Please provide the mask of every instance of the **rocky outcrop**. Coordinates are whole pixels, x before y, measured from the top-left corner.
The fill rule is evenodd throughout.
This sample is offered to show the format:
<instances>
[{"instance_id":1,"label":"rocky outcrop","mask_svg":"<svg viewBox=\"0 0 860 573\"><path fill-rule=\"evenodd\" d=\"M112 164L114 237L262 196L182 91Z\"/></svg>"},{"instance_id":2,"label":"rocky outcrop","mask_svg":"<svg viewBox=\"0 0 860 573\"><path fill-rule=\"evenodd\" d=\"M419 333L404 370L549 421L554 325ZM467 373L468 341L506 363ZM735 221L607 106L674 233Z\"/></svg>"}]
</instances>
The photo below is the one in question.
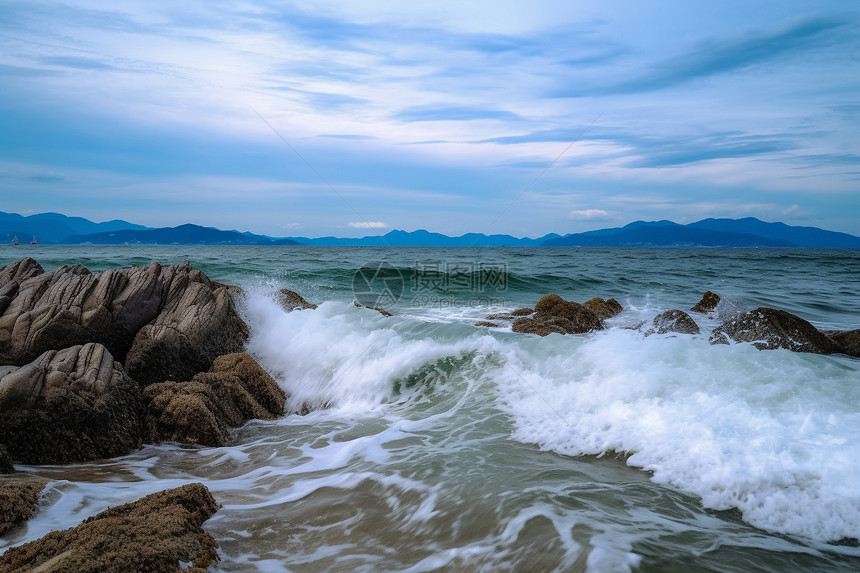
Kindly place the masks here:
<instances>
[{"instance_id":1,"label":"rocky outcrop","mask_svg":"<svg viewBox=\"0 0 860 573\"><path fill-rule=\"evenodd\" d=\"M0 367L0 443L5 446L14 461L29 464L68 463L123 455L139 447L141 408L140 389L103 345L92 343L59 350L49 350L28 365Z\"/></svg>"},{"instance_id":2,"label":"rocky outcrop","mask_svg":"<svg viewBox=\"0 0 860 573\"><path fill-rule=\"evenodd\" d=\"M675 309L666 311L658 315L653 319L652 326L645 335L656 334L679 333L684 334L699 334L700 330L697 324L688 314L683 311Z\"/></svg>"},{"instance_id":3,"label":"rocky outcrop","mask_svg":"<svg viewBox=\"0 0 860 573\"><path fill-rule=\"evenodd\" d=\"M284 309L289 312L295 310L314 310L319 307L315 304L311 303L304 299L301 295L294 291L285 288L280 290L279 302Z\"/></svg>"},{"instance_id":4,"label":"rocky outcrop","mask_svg":"<svg viewBox=\"0 0 860 573\"><path fill-rule=\"evenodd\" d=\"M4 535L31 517L35 511L39 496L47 482L29 477L5 476L0 482L0 536Z\"/></svg>"},{"instance_id":5,"label":"rocky outcrop","mask_svg":"<svg viewBox=\"0 0 860 573\"><path fill-rule=\"evenodd\" d=\"M797 352L807 352L819 354L829 354L840 351L837 343L803 319L785 311L761 307L731 319L714 329L710 337L711 343L746 342L752 343L760 350L782 348Z\"/></svg>"},{"instance_id":6,"label":"rocky outcrop","mask_svg":"<svg viewBox=\"0 0 860 573\"><path fill-rule=\"evenodd\" d=\"M535 312L533 316L520 318L513 322L512 328L513 332L530 333L545 336L551 333L570 334L585 333L603 329L602 323L596 314L584 306L578 303L564 300L559 295L551 294L541 298L535 306Z\"/></svg>"},{"instance_id":7,"label":"rocky outcrop","mask_svg":"<svg viewBox=\"0 0 860 573\"><path fill-rule=\"evenodd\" d=\"M709 314L715 311L721 299L719 295L708 290L703 296L701 300L690 309L691 311L703 314Z\"/></svg>"},{"instance_id":8,"label":"rocky outcrop","mask_svg":"<svg viewBox=\"0 0 860 573\"><path fill-rule=\"evenodd\" d=\"M44 573L164 572L171 573L182 571L200 573L218 562L217 545L212 536L202 529L202 524L217 511L218 506L208 489L199 482L152 494L133 502L109 509L86 520L75 528L52 532L38 540L8 549L0 558L0 570L12 572L37 571ZM192 563L194 568L184 566Z\"/></svg>"},{"instance_id":9,"label":"rocky outcrop","mask_svg":"<svg viewBox=\"0 0 860 573\"><path fill-rule=\"evenodd\" d=\"M856 329L856 330L837 332L831 334L830 336L838 346L838 352L842 353L855 358L860 358L860 329Z\"/></svg>"},{"instance_id":10,"label":"rocky outcrop","mask_svg":"<svg viewBox=\"0 0 860 573\"><path fill-rule=\"evenodd\" d=\"M224 446L230 428L238 427L251 419L273 419L284 414L285 394L268 373L264 371L252 357L244 353L238 353L218 357L209 372L197 374L188 382L166 382L149 385L144 391L147 410L145 429L145 441L152 443L174 441L212 446Z\"/></svg>"},{"instance_id":11,"label":"rocky outcrop","mask_svg":"<svg viewBox=\"0 0 860 573\"><path fill-rule=\"evenodd\" d=\"M129 373L142 384L191 376L207 369L217 355L241 350L248 335L247 327L237 314L227 287L214 285L204 274L185 263L167 266L154 263L146 267L115 269L94 273L79 265L62 267L41 273L26 259L5 267L1 273L16 277L31 275L21 280L5 311L0 317L0 364L24 365L46 351L92 342L103 344L116 359L124 363Z\"/></svg>"},{"instance_id":12,"label":"rocky outcrop","mask_svg":"<svg viewBox=\"0 0 860 573\"><path fill-rule=\"evenodd\" d=\"M44 272L43 268L33 258L24 258L9 264L0 271L0 315L3 314L17 293L21 282L26 279L35 276Z\"/></svg>"},{"instance_id":13,"label":"rocky outcrop","mask_svg":"<svg viewBox=\"0 0 860 573\"><path fill-rule=\"evenodd\" d=\"M520 317L532 315L535 312L533 308L520 308L511 312L512 315L516 317Z\"/></svg>"},{"instance_id":14,"label":"rocky outcrop","mask_svg":"<svg viewBox=\"0 0 860 573\"><path fill-rule=\"evenodd\" d=\"M583 303L584 307L590 310L597 315L599 319L604 320L612 317L620 313L623 309L622 305L617 300L613 298L605 300L603 298L595 297Z\"/></svg>"}]
</instances>

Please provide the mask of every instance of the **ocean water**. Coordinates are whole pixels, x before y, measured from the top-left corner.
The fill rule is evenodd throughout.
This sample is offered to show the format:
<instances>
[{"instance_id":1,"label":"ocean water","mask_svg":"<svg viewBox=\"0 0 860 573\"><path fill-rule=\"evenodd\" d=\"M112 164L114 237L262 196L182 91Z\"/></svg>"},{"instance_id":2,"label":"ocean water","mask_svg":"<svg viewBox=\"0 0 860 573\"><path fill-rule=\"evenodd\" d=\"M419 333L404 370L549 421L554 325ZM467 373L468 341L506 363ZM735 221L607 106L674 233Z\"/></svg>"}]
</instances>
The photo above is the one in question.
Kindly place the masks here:
<instances>
[{"instance_id":1,"label":"ocean water","mask_svg":"<svg viewBox=\"0 0 860 573\"><path fill-rule=\"evenodd\" d=\"M0 540L0 550L73 525L106 508L191 481L205 482L223 508L204 525L220 543L218 571L858 571L860 561L860 359L758 350L748 344L709 345L707 334L727 316L759 306L781 307L827 331L860 328L860 251L765 249L447 249L339 247L20 246L2 248L0 265L29 255L47 268L80 262L92 270L188 259L214 280L243 286L240 310L252 329L248 349L288 393L289 411L313 410L270 422L254 421L234 432L228 447L149 446L122 458L69 466L18 466L19 470L53 480L43 494L37 515L21 530ZM596 296L619 299L625 310L609 321L607 330L586 335L538 337L511 332L508 320L493 328L472 326L476 320L532 304L548 292L581 302ZM714 318L694 314L702 335L645 335L639 324L670 308L689 309L709 289L724 297ZM296 290L320 308L284 313L275 299L280 288ZM391 309L392 317L352 305L354 300Z\"/></svg>"}]
</instances>

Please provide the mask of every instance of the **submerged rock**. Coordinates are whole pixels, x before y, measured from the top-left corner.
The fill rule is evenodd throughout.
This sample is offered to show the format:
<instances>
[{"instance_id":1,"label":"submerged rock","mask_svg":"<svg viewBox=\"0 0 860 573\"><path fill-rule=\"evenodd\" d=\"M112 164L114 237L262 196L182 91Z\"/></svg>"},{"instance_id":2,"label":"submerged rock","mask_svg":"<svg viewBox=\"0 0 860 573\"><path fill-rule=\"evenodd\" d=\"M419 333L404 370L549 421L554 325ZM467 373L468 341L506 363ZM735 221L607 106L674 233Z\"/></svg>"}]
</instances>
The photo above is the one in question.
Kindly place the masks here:
<instances>
[{"instance_id":1,"label":"submerged rock","mask_svg":"<svg viewBox=\"0 0 860 573\"><path fill-rule=\"evenodd\" d=\"M851 357L860 358L860 329L856 329L856 330L837 332L831 334L830 336L839 347L838 351Z\"/></svg>"},{"instance_id":2,"label":"submerged rock","mask_svg":"<svg viewBox=\"0 0 860 573\"><path fill-rule=\"evenodd\" d=\"M384 316L390 317L394 314L382 308L362 304L355 300L353 305L359 308L364 308L377 311Z\"/></svg>"},{"instance_id":3,"label":"submerged rock","mask_svg":"<svg viewBox=\"0 0 860 573\"><path fill-rule=\"evenodd\" d=\"M530 333L545 336L551 333L570 334L585 333L603 329L602 323L596 314L581 304L565 300L554 294L541 297L535 307L535 314L531 317L519 318L513 322L512 328L513 332Z\"/></svg>"},{"instance_id":4,"label":"submerged rock","mask_svg":"<svg viewBox=\"0 0 860 573\"><path fill-rule=\"evenodd\" d=\"M139 443L142 408L139 388L103 345L92 343L59 350L48 351L31 363L21 367L9 366L0 367L0 441L8 450L10 457L17 462L31 464L69 463L124 455L137 448Z\"/></svg>"},{"instance_id":5,"label":"submerged rock","mask_svg":"<svg viewBox=\"0 0 860 573\"><path fill-rule=\"evenodd\" d=\"M474 323L474 326L479 327L489 327L487 328L499 327L500 325L496 323L488 321L478 321Z\"/></svg>"},{"instance_id":6,"label":"submerged rock","mask_svg":"<svg viewBox=\"0 0 860 573\"><path fill-rule=\"evenodd\" d=\"M280 293L279 301L281 305L286 311L301 310L314 310L318 308L318 305L309 302L296 292L285 288L279 291Z\"/></svg>"},{"instance_id":7,"label":"submerged rock","mask_svg":"<svg viewBox=\"0 0 860 573\"><path fill-rule=\"evenodd\" d=\"M703 314L708 314L715 311L721 299L719 295L708 290L703 296L701 300L690 309L691 311Z\"/></svg>"},{"instance_id":8,"label":"submerged rock","mask_svg":"<svg viewBox=\"0 0 860 573\"><path fill-rule=\"evenodd\" d=\"M142 384L173 378L189 378L195 373L206 370L217 355L241 350L248 335L247 327L237 314L227 287L215 285L201 272L184 263L166 266L154 263L146 267L130 267L93 273L80 265L66 266L40 273L35 261L25 259L6 266L0 274L12 277L18 286L4 296L11 298L5 311L0 317L0 364L23 365L47 351L93 342L103 344L116 359L124 363L128 372Z\"/></svg>"},{"instance_id":9,"label":"submerged rock","mask_svg":"<svg viewBox=\"0 0 860 573\"><path fill-rule=\"evenodd\" d=\"M86 520L75 528L52 532L38 540L8 549L0 558L0 571L38 571L44 573L74 572L78 573L141 572L177 573L181 571L201 572L218 561L217 544L211 535L202 529L202 524L217 511L218 506L208 489L200 483L192 483L181 487L152 494L133 502L109 509ZM191 562L195 569L184 567Z\"/></svg>"},{"instance_id":10,"label":"submerged rock","mask_svg":"<svg viewBox=\"0 0 860 573\"><path fill-rule=\"evenodd\" d=\"M4 535L17 526L30 518L34 514L40 493L48 482L30 477L16 477L8 476L0 480L0 536Z\"/></svg>"},{"instance_id":11,"label":"submerged rock","mask_svg":"<svg viewBox=\"0 0 860 573\"><path fill-rule=\"evenodd\" d=\"M797 352L807 352L819 354L830 354L839 351L839 346L829 337L815 328L812 324L797 316L782 310L761 307L736 317L715 328L710 337L710 342L715 344L733 342L752 342L759 350L782 348Z\"/></svg>"},{"instance_id":12,"label":"submerged rock","mask_svg":"<svg viewBox=\"0 0 860 573\"><path fill-rule=\"evenodd\" d=\"M700 330L695 321L686 313L680 310L675 309L663 312L656 316L653 320L651 329L645 335L656 334L678 333L687 334L699 334Z\"/></svg>"},{"instance_id":13,"label":"submerged rock","mask_svg":"<svg viewBox=\"0 0 860 573\"><path fill-rule=\"evenodd\" d=\"M145 388L144 393L147 409L145 429L145 440L150 443L159 443L163 441L175 441L215 447L224 445L230 428L238 427L251 419L273 419L283 415L286 396L271 376L247 353L237 353L218 357L209 372L197 374L188 382L166 382L153 384Z\"/></svg>"},{"instance_id":14,"label":"submerged rock","mask_svg":"<svg viewBox=\"0 0 860 573\"><path fill-rule=\"evenodd\" d=\"M612 317L620 313L623 309L622 305L617 300L613 298L606 300L602 298L596 297L584 302L583 306L592 311L602 320Z\"/></svg>"}]
</instances>

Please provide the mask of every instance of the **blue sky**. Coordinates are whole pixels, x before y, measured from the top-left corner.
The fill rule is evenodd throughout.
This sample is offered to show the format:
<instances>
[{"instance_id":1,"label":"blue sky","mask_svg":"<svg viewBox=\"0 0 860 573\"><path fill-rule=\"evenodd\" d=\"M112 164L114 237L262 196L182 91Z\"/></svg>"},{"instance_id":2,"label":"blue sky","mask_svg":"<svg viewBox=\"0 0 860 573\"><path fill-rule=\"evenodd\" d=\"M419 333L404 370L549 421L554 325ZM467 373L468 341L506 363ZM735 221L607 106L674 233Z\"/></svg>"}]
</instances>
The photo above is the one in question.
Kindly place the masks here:
<instances>
[{"instance_id":1,"label":"blue sky","mask_svg":"<svg viewBox=\"0 0 860 573\"><path fill-rule=\"evenodd\" d=\"M453 235L475 232L536 236L622 225L638 219L690 222L709 217L755 217L860 234L860 4L846 1L674 2L595 1L469 2L322 1L314 2L50 2L3 0L0 35L0 210L25 214L54 211L99 221L120 218L154 227L191 223L279 236L359 236L396 229L426 229Z\"/></svg>"}]
</instances>

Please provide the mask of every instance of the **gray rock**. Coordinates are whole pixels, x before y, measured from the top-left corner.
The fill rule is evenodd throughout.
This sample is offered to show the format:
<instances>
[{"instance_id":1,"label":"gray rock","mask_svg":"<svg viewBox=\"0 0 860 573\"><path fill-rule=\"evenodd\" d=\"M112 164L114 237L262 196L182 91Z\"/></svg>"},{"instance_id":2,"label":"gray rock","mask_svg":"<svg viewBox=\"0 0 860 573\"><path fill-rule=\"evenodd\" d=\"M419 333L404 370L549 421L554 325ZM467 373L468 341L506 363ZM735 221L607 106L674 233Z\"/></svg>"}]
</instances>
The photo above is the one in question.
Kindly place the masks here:
<instances>
[{"instance_id":1,"label":"gray rock","mask_svg":"<svg viewBox=\"0 0 860 573\"><path fill-rule=\"evenodd\" d=\"M678 333L685 334L699 334L700 330L695 321L686 313L680 310L675 309L662 312L653 319L652 327L645 335L656 334Z\"/></svg>"},{"instance_id":2,"label":"gray rock","mask_svg":"<svg viewBox=\"0 0 860 573\"><path fill-rule=\"evenodd\" d=\"M830 338L803 319L785 311L761 307L729 320L715 329L710 336L711 343L746 342L753 343L759 350L782 348L797 352L807 352L819 354L830 354L839 351L839 346Z\"/></svg>"},{"instance_id":3,"label":"gray rock","mask_svg":"<svg viewBox=\"0 0 860 573\"><path fill-rule=\"evenodd\" d=\"M60 350L48 351L31 363L20 367L5 367L0 370L0 441L6 448L13 461L29 464L68 463L124 455L138 447L141 429L142 410L140 389L102 344L89 343Z\"/></svg>"}]
</instances>

